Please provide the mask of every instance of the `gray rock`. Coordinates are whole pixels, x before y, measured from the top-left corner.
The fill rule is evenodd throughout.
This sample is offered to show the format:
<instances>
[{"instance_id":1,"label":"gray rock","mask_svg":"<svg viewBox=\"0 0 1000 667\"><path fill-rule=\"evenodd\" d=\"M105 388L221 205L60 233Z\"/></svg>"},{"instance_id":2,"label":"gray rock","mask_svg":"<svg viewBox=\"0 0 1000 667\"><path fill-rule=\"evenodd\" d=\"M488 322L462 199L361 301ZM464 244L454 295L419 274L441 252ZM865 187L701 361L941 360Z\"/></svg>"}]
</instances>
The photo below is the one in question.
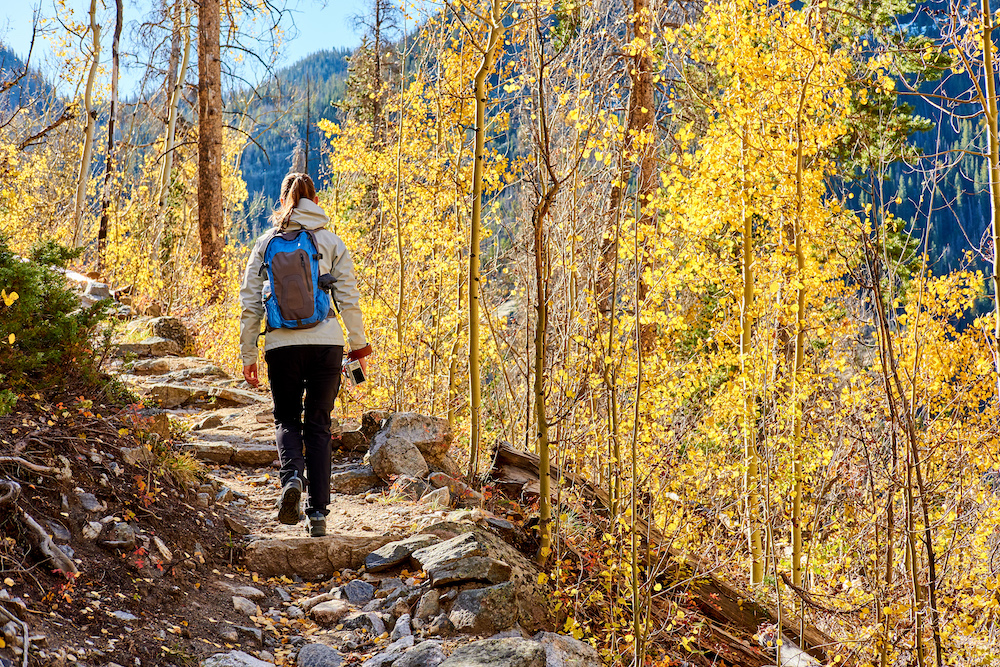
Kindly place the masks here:
<instances>
[{"instance_id":1,"label":"gray rock","mask_svg":"<svg viewBox=\"0 0 1000 667\"><path fill-rule=\"evenodd\" d=\"M428 480L435 488L448 488L453 504L460 507L477 507L481 505L483 501L483 496L461 480L442 472L433 472L428 476Z\"/></svg>"},{"instance_id":2,"label":"gray rock","mask_svg":"<svg viewBox=\"0 0 1000 667\"><path fill-rule=\"evenodd\" d=\"M267 598L266 594L259 589L251 586L238 586L233 589L233 595L244 597L254 602L261 602Z\"/></svg>"},{"instance_id":3,"label":"gray rock","mask_svg":"<svg viewBox=\"0 0 1000 667\"><path fill-rule=\"evenodd\" d=\"M235 643L239 641L239 634L235 628L226 626L220 629L218 633L220 638L226 641L231 643Z\"/></svg>"},{"instance_id":4,"label":"gray rock","mask_svg":"<svg viewBox=\"0 0 1000 667\"><path fill-rule=\"evenodd\" d=\"M77 488L75 491L76 496L84 510L88 512L94 513L103 511L107 507L99 501L98 501L95 495L91 493L84 492L83 489Z\"/></svg>"},{"instance_id":5,"label":"gray rock","mask_svg":"<svg viewBox=\"0 0 1000 667\"><path fill-rule=\"evenodd\" d=\"M385 624L379 616L373 612L355 612L344 617L341 622L345 628L353 630L366 630L374 636L379 636L386 632Z\"/></svg>"},{"instance_id":6,"label":"gray rock","mask_svg":"<svg viewBox=\"0 0 1000 667\"><path fill-rule=\"evenodd\" d=\"M161 408L168 409L176 408L186 404L205 400L208 395L208 388L172 383L159 383L149 387L149 396L160 404Z\"/></svg>"},{"instance_id":7,"label":"gray rock","mask_svg":"<svg viewBox=\"0 0 1000 667\"><path fill-rule=\"evenodd\" d=\"M436 587L469 581L482 581L496 584L509 581L511 574L511 566L493 558L478 556L470 557L462 558L436 565L427 569L432 585Z\"/></svg>"},{"instance_id":8,"label":"gray rock","mask_svg":"<svg viewBox=\"0 0 1000 667\"><path fill-rule=\"evenodd\" d=\"M231 443L224 442L195 441L182 444L178 449L189 453L199 460L222 464L227 464L231 463L237 449Z\"/></svg>"},{"instance_id":9,"label":"gray rock","mask_svg":"<svg viewBox=\"0 0 1000 667\"><path fill-rule=\"evenodd\" d=\"M239 536L243 536L249 534L250 530L240 522L227 515L224 515L224 522L227 529L231 532Z\"/></svg>"},{"instance_id":10,"label":"gray rock","mask_svg":"<svg viewBox=\"0 0 1000 667\"><path fill-rule=\"evenodd\" d=\"M333 625L339 622L350 610L348 603L343 600L330 600L315 605L311 608L310 613L311 617L318 623L322 625Z\"/></svg>"},{"instance_id":11,"label":"gray rock","mask_svg":"<svg viewBox=\"0 0 1000 667\"><path fill-rule=\"evenodd\" d=\"M452 635L455 631L455 627L446 614L440 614L429 622L426 629L426 634L430 636L440 636L444 637Z\"/></svg>"},{"instance_id":12,"label":"gray rock","mask_svg":"<svg viewBox=\"0 0 1000 667\"><path fill-rule=\"evenodd\" d=\"M215 428L223 424L223 417L215 413L210 413L194 424L192 430L196 431Z\"/></svg>"},{"instance_id":13,"label":"gray rock","mask_svg":"<svg viewBox=\"0 0 1000 667\"><path fill-rule=\"evenodd\" d=\"M436 589L431 589L423 594L418 601L414 617L422 621L426 621L437 616L440 612L440 591Z\"/></svg>"},{"instance_id":14,"label":"gray rock","mask_svg":"<svg viewBox=\"0 0 1000 667\"><path fill-rule=\"evenodd\" d=\"M154 548L156 549L157 555L162 562L168 562L172 561L173 554L164 542L157 535L152 538Z\"/></svg>"},{"instance_id":15,"label":"gray rock","mask_svg":"<svg viewBox=\"0 0 1000 667\"><path fill-rule=\"evenodd\" d=\"M171 355L179 355L181 352L180 346L174 341L160 337L150 337L138 343L124 343L117 346L116 352L117 356L133 355L141 357L161 357Z\"/></svg>"},{"instance_id":16,"label":"gray rock","mask_svg":"<svg viewBox=\"0 0 1000 667\"><path fill-rule=\"evenodd\" d=\"M341 590L351 604L357 606L362 606L371 601L374 597L375 589L371 584L356 578L344 585Z\"/></svg>"},{"instance_id":17,"label":"gray rock","mask_svg":"<svg viewBox=\"0 0 1000 667\"><path fill-rule=\"evenodd\" d=\"M257 611L257 605L250 600L242 596L234 595L232 598L233 605L235 610L245 615L249 616L256 615Z\"/></svg>"},{"instance_id":18,"label":"gray rock","mask_svg":"<svg viewBox=\"0 0 1000 667\"><path fill-rule=\"evenodd\" d=\"M385 422L381 430L376 436L376 441L380 436L390 440L402 440L410 443L416 447L426 461L438 461L448 452L452 441L452 434L448 426L447 420L415 413L393 413Z\"/></svg>"},{"instance_id":19,"label":"gray rock","mask_svg":"<svg viewBox=\"0 0 1000 667\"><path fill-rule=\"evenodd\" d=\"M111 617L112 616L124 622L130 622L138 620L138 617L128 612L119 610L111 613Z\"/></svg>"},{"instance_id":20,"label":"gray rock","mask_svg":"<svg viewBox=\"0 0 1000 667\"><path fill-rule=\"evenodd\" d=\"M109 548L127 550L133 550L136 545L136 537L134 529L127 523L123 522L117 522L111 528L104 537L99 540L99 545Z\"/></svg>"},{"instance_id":21,"label":"gray rock","mask_svg":"<svg viewBox=\"0 0 1000 667\"><path fill-rule=\"evenodd\" d=\"M217 387L213 386L208 388L208 397L216 399L217 404L223 406L240 406L257 405L271 402L270 398L262 394L258 394L254 392L245 390L225 387Z\"/></svg>"},{"instance_id":22,"label":"gray rock","mask_svg":"<svg viewBox=\"0 0 1000 667\"><path fill-rule=\"evenodd\" d=\"M422 480L412 476L403 474L398 476L392 484L390 490L391 494L397 496L413 501L419 500L428 489L427 483Z\"/></svg>"},{"instance_id":23,"label":"gray rock","mask_svg":"<svg viewBox=\"0 0 1000 667\"><path fill-rule=\"evenodd\" d=\"M236 626L236 630L238 634L238 637L243 637L255 641L258 646L263 646L263 634L261 630L255 627L240 626Z\"/></svg>"},{"instance_id":24,"label":"gray rock","mask_svg":"<svg viewBox=\"0 0 1000 667\"><path fill-rule=\"evenodd\" d=\"M85 540L93 540L97 538L101 532L103 528L102 524L98 522L92 521L82 525L81 533Z\"/></svg>"},{"instance_id":25,"label":"gray rock","mask_svg":"<svg viewBox=\"0 0 1000 667\"><path fill-rule=\"evenodd\" d=\"M417 447L412 443L406 440L386 437L383 431L376 436L369 450L369 460L373 470L382 480L389 482L393 476L407 475L418 479L426 476L429 471L427 464Z\"/></svg>"},{"instance_id":26,"label":"gray rock","mask_svg":"<svg viewBox=\"0 0 1000 667\"><path fill-rule=\"evenodd\" d=\"M176 342L180 350L187 349L193 347L194 338L183 323L179 318L166 316L168 317L156 317L150 321L151 329L154 336L158 336Z\"/></svg>"},{"instance_id":27,"label":"gray rock","mask_svg":"<svg viewBox=\"0 0 1000 667\"><path fill-rule=\"evenodd\" d=\"M420 498L420 503L428 505L433 509L449 507L451 500L449 489L444 487L428 491Z\"/></svg>"},{"instance_id":28,"label":"gray rock","mask_svg":"<svg viewBox=\"0 0 1000 667\"><path fill-rule=\"evenodd\" d=\"M364 493L382 484L382 480L374 472L369 465L357 465L344 470L332 473L330 483L331 492L352 495Z\"/></svg>"},{"instance_id":29,"label":"gray rock","mask_svg":"<svg viewBox=\"0 0 1000 667\"><path fill-rule=\"evenodd\" d=\"M393 536L332 534L321 538L305 538L263 539L254 541L246 549L246 566L248 570L257 572L264 577L297 575L305 579L330 578L334 573L347 568L360 568L364 563L365 557L373 551L394 540Z\"/></svg>"},{"instance_id":30,"label":"gray rock","mask_svg":"<svg viewBox=\"0 0 1000 667\"><path fill-rule=\"evenodd\" d=\"M363 452L369 448L369 438L363 431L357 430L348 430L342 432L339 439L334 440L334 447L342 451L353 452Z\"/></svg>"},{"instance_id":31,"label":"gray rock","mask_svg":"<svg viewBox=\"0 0 1000 667\"><path fill-rule=\"evenodd\" d=\"M515 587L509 582L485 588L468 590L459 592L448 618L458 631L472 634L491 635L511 627L518 621L518 613Z\"/></svg>"},{"instance_id":32,"label":"gray rock","mask_svg":"<svg viewBox=\"0 0 1000 667\"><path fill-rule=\"evenodd\" d=\"M421 643L405 653L398 659L392 663L392 667L436 667L446 660L446 656L441 647L441 642L434 640L429 640Z\"/></svg>"},{"instance_id":33,"label":"gray rock","mask_svg":"<svg viewBox=\"0 0 1000 667\"><path fill-rule=\"evenodd\" d=\"M410 614L402 614L397 620L390 636L391 641L396 641L404 637L412 635L412 631L410 625Z\"/></svg>"},{"instance_id":34,"label":"gray rock","mask_svg":"<svg viewBox=\"0 0 1000 667\"><path fill-rule=\"evenodd\" d=\"M568 636L547 632L538 632L533 639L543 645L546 653L546 667L602 667L603 663L598 652L593 646Z\"/></svg>"},{"instance_id":35,"label":"gray rock","mask_svg":"<svg viewBox=\"0 0 1000 667\"><path fill-rule=\"evenodd\" d=\"M374 551L365 558L365 567L368 572L380 572L400 565L407 561L415 551L420 550L438 543L442 540L435 535L415 535L405 539L387 544Z\"/></svg>"},{"instance_id":36,"label":"gray rock","mask_svg":"<svg viewBox=\"0 0 1000 667\"><path fill-rule=\"evenodd\" d=\"M298 619L303 618L305 614L302 609L294 605L290 605L292 606L287 607L285 612L288 617L294 619Z\"/></svg>"},{"instance_id":37,"label":"gray rock","mask_svg":"<svg viewBox=\"0 0 1000 667\"><path fill-rule=\"evenodd\" d=\"M297 663L298 667L340 667L343 661L339 652L330 647L323 644L308 644L299 650L297 658Z\"/></svg>"},{"instance_id":38,"label":"gray rock","mask_svg":"<svg viewBox=\"0 0 1000 667\"><path fill-rule=\"evenodd\" d=\"M84 294L98 300L109 299L113 298L110 285L92 280L89 279L84 290Z\"/></svg>"},{"instance_id":39,"label":"gray rock","mask_svg":"<svg viewBox=\"0 0 1000 667\"><path fill-rule=\"evenodd\" d=\"M260 660L241 651L234 650L226 653L217 653L204 660L200 663L201 667L274 667L273 663Z\"/></svg>"},{"instance_id":40,"label":"gray rock","mask_svg":"<svg viewBox=\"0 0 1000 667\"><path fill-rule=\"evenodd\" d=\"M274 592L278 595L282 602L291 602L291 596L285 588L281 587L276 587Z\"/></svg>"},{"instance_id":41,"label":"gray rock","mask_svg":"<svg viewBox=\"0 0 1000 667\"><path fill-rule=\"evenodd\" d=\"M215 502L219 503L224 502L229 502L232 498L232 490L226 486L222 486L216 494L215 497Z\"/></svg>"},{"instance_id":42,"label":"gray rock","mask_svg":"<svg viewBox=\"0 0 1000 667\"><path fill-rule=\"evenodd\" d=\"M46 521L46 524L49 529L49 532L53 540L57 543L68 543L71 538L71 534L69 530L64 527L61 523L54 521Z\"/></svg>"},{"instance_id":43,"label":"gray rock","mask_svg":"<svg viewBox=\"0 0 1000 667\"><path fill-rule=\"evenodd\" d=\"M546 667L546 653L541 644L526 639L506 638L504 639L488 639L475 642L458 647L447 660L440 664L444 667Z\"/></svg>"},{"instance_id":44,"label":"gray rock","mask_svg":"<svg viewBox=\"0 0 1000 667\"><path fill-rule=\"evenodd\" d=\"M402 656L404 651L414 646L415 641L413 636L410 635L393 642L387 646L381 653L369 659L362 663L362 667L384 667L392 664Z\"/></svg>"},{"instance_id":45,"label":"gray rock","mask_svg":"<svg viewBox=\"0 0 1000 667\"><path fill-rule=\"evenodd\" d=\"M259 443L248 442L236 444L232 464L254 467L260 467L269 465L278 460L278 455L276 447L273 443Z\"/></svg>"},{"instance_id":46,"label":"gray rock","mask_svg":"<svg viewBox=\"0 0 1000 667\"><path fill-rule=\"evenodd\" d=\"M197 500L196 503L199 507L209 507L211 500L211 496L207 493L198 493L196 497Z\"/></svg>"}]
</instances>

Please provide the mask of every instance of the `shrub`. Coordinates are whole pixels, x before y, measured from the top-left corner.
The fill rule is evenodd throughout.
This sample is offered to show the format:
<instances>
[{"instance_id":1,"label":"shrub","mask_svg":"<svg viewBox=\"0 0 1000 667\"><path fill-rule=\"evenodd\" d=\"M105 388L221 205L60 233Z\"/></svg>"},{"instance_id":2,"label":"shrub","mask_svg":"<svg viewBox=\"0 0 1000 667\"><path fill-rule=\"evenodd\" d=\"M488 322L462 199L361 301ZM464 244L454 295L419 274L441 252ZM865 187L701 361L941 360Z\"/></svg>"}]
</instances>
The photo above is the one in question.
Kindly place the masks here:
<instances>
[{"instance_id":1,"label":"shrub","mask_svg":"<svg viewBox=\"0 0 1000 667\"><path fill-rule=\"evenodd\" d=\"M64 268L80 252L65 249L50 241L34 246L27 261L11 252L7 238L0 236L0 286L7 297L0 302L0 377L2 384L14 390L61 388L71 379L96 380L98 371L91 337L97 325L105 316L108 302L103 302L83 309L77 295L68 288L65 277L56 269Z\"/></svg>"}]
</instances>

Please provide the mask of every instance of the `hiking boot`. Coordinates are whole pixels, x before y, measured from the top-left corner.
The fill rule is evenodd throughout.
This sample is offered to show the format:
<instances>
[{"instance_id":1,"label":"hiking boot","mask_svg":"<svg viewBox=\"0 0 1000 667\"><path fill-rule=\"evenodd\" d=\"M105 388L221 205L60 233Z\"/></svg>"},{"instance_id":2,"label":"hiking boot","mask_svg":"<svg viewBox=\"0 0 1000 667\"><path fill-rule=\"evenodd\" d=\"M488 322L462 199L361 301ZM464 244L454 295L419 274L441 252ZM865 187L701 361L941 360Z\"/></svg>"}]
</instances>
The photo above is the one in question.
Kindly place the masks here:
<instances>
[{"instance_id":1,"label":"hiking boot","mask_svg":"<svg viewBox=\"0 0 1000 667\"><path fill-rule=\"evenodd\" d=\"M318 537L326 535L326 516L320 511L313 511L308 513L308 525L307 529L311 537Z\"/></svg>"},{"instance_id":2,"label":"hiking boot","mask_svg":"<svg viewBox=\"0 0 1000 667\"><path fill-rule=\"evenodd\" d=\"M283 524L290 525L295 525L301 520L300 501L303 489L302 480L296 474L283 486L279 502L278 521Z\"/></svg>"}]
</instances>

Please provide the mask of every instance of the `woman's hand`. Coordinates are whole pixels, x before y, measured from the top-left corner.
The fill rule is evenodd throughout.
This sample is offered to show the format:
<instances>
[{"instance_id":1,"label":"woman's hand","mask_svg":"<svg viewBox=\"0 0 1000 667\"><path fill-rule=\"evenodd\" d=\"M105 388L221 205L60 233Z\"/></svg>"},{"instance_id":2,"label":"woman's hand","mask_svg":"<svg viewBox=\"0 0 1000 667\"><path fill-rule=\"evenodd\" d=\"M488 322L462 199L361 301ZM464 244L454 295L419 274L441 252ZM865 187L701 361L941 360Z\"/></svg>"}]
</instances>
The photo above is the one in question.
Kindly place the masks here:
<instances>
[{"instance_id":1,"label":"woman's hand","mask_svg":"<svg viewBox=\"0 0 1000 667\"><path fill-rule=\"evenodd\" d=\"M260 384L259 380L257 363L256 362L248 366L244 366L243 374L246 381L252 388L257 388Z\"/></svg>"}]
</instances>

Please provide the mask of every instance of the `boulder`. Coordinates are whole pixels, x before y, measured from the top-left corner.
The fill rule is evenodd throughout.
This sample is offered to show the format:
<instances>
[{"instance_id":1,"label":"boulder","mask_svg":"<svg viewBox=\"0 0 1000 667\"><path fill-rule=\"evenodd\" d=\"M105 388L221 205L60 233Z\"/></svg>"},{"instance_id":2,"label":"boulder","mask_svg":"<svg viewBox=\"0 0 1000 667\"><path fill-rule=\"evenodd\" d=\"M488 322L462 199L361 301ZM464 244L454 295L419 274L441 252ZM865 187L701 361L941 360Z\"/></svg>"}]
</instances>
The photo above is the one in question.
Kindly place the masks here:
<instances>
[{"instance_id":1,"label":"boulder","mask_svg":"<svg viewBox=\"0 0 1000 667\"><path fill-rule=\"evenodd\" d=\"M346 430L341 433L340 437L334 440L333 444L334 448L347 452L363 452L369 448L370 440L368 436L361 430Z\"/></svg>"},{"instance_id":2,"label":"boulder","mask_svg":"<svg viewBox=\"0 0 1000 667\"><path fill-rule=\"evenodd\" d=\"M217 404L221 406L243 406L270 403L271 399L264 395L250 391L225 387L208 387L208 396L216 399Z\"/></svg>"},{"instance_id":3,"label":"boulder","mask_svg":"<svg viewBox=\"0 0 1000 667\"><path fill-rule=\"evenodd\" d=\"M393 667L436 667L446 660L446 656L441 647L441 642L436 640L429 640L423 642L406 652L398 659L392 663Z\"/></svg>"},{"instance_id":4,"label":"boulder","mask_svg":"<svg viewBox=\"0 0 1000 667\"><path fill-rule=\"evenodd\" d=\"M548 632L540 632L533 637L534 641L541 643L544 647L546 655L546 667L602 667L603 663L598 652L593 646L570 637Z\"/></svg>"},{"instance_id":5,"label":"boulder","mask_svg":"<svg viewBox=\"0 0 1000 667\"><path fill-rule=\"evenodd\" d=\"M402 657L404 651L414 646L415 641L412 636L407 636L394 641L388 645L378 654L362 663L362 667L387 667L395 663L395 661Z\"/></svg>"},{"instance_id":6,"label":"boulder","mask_svg":"<svg viewBox=\"0 0 1000 667\"><path fill-rule=\"evenodd\" d=\"M550 591L538 583L538 568L516 549L491 532L477 526L442 522L423 529L423 533L437 535L445 540L438 545L415 552L412 557L425 569L445 566L453 560L464 557L483 557L497 561L510 567L509 579L516 592L517 622L527 631L551 630L553 620L546 602Z\"/></svg>"},{"instance_id":7,"label":"boulder","mask_svg":"<svg viewBox=\"0 0 1000 667\"><path fill-rule=\"evenodd\" d=\"M390 482L394 477L404 475L420 479L425 477L429 471L428 465L417 447L412 443L402 439L385 437L383 430L375 438L369 450L369 461L375 473L384 481Z\"/></svg>"},{"instance_id":8,"label":"boulder","mask_svg":"<svg viewBox=\"0 0 1000 667\"><path fill-rule=\"evenodd\" d=\"M440 612L440 591L436 589L432 589L423 593L418 602L414 614L415 618L421 621L427 621L437 616Z\"/></svg>"},{"instance_id":9,"label":"boulder","mask_svg":"<svg viewBox=\"0 0 1000 667\"><path fill-rule=\"evenodd\" d=\"M188 382L194 380L208 378L224 378L229 377L220 367L209 364L207 365L184 369L171 372L162 376L165 382L177 383Z\"/></svg>"},{"instance_id":10,"label":"boulder","mask_svg":"<svg viewBox=\"0 0 1000 667\"><path fill-rule=\"evenodd\" d=\"M379 616L373 612L364 612L362 611L349 614L340 620L345 629L356 630L364 630L377 637L386 632L385 624Z\"/></svg>"},{"instance_id":11,"label":"boulder","mask_svg":"<svg viewBox=\"0 0 1000 667\"><path fill-rule=\"evenodd\" d=\"M407 475L400 475L394 481L390 489L390 494L413 501L419 500L428 489L427 483L420 479Z\"/></svg>"},{"instance_id":12,"label":"boulder","mask_svg":"<svg viewBox=\"0 0 1000 667\"><path fill-rule=\"evenodd\" d=\"M192 430L196 431L215 428L223 424L223 420L222 416L216 413L209 413L192 426Z\"/></svg>"},{"instance_id":13,"label":"boulder","mask_svg":"<svg viewBox=\"0 0 1000 667\"><path fill-rule=\"evenodd\" d=\"M435 488L447 488L455 505L461 507L480 507L483 501L483 496L463 481L442 472L433 472L428 476L428 480Z\"/></svg>"},{"instance_id":14,"label":"boulder","mask_svg":"<svg viewBox=\"0 0 1000 667\"><path fill-rule=\"evenodd\" d=\"M149 395L164 409L176 408L186 404L204 400L208 395L207 388L171 383L159 383L149 388Z\"/></svg>"},{"instance_id":15,"label":"boulder","mask_svg":"<svg viewBox=\"0 0 1000 667\"><path fill-rule=\"evenodd\" d=\"M121 356L132 355L140 357L161 357L169 355L179 355L181 350L177 343L171 340L159 337L150 337L138 343L123 343L118 345L115 352L116 356Z\"/></svg>"},{"instance_id":16,"label":"boulder","mask_svg":"<svg viewBox=\"0 0 1000 667\"><path fill-rule=\"evenodd\" d=\"M480 556L462 558L437 565L426 570L429 576L432 586L439 587L452 584L476 581L499 583L509 581L511 574L511 569L509 565L492 558Z\"/></svg>"},{"instance_id":17,"label":"boulder","mask_svg":"<svg viewBox=\"0 0 1000 667\"><path fill-rule=\"evenodd\" d=\"M541 644L525 639L505 638L482 640L458 647L447 660L441 663L441 667L546 667L546 653Z\"/></svg>"},{"instance_id":18,"label":"boulder","mask_svg":"<svg viewBox=\"0 0 1000 667\"><path fill-rule=\"evenodd\" d=\"M217 653L204 660L200 663L201 667L274 667L274 663L260 660L241 651L234 650L226 653Z\"/></svg>"},{"instance_id":19,"label":"boulder","mask_svg":"<svg viewBox=\"0 0 1000 667\"><path fill-rule=\"evenodd\" d=\"M183 443L178 447L182 450L190 453L197 459L219 464L228 464L232 462L237 449L231 444L224 442L194 441L195 442Z\"/></svg>"},{"instance_id":20,"label":"boulder","mask_svg":"<svg viewBox=\"0 0 1000 667\"><path fill-rule=\"evenodd\" d=\"M196 357L172 357L168 356L159 358L137 361L133 363L129 372L135 375L147 376L152 375L161 375L182 370L210 366L211 362L207 359Z\"/></svg>"},{"instance_id":21,"label":"boulder","mask_svg":"<svg viewBox=\"0 0 1000 667\"><path fill-rule=\"evenodd\" d=\"M365 557L373 551L397 538L393 536L339 534L316 538L309 537L257 540L248 546L246 552L246 567L264 576L297 575L305 579L329 578L335 573L345 568L358 569L364 564Z\"/></svg>"},{"instance_id":22,"label":"boulder","mask_svg":"<svg viewBox=\"0 0 1000 667\"><path fill-rule=\"evenodd\" d=\"M109 285L104 283L98 282L94 280L88 280L83 293L88 296L98 300L112 299L113 297L111 289Z\"/></svg>"},{"instance_id":23,"label":"boulder","mask_svg":"<svg viewBox=\"0 0 1000 667\"><path fill-rule=\"evenodd\" d=\"M494 634L511 627L517 622L518 613L515 588L509 582L485 588L466 590L458 594L448 618L459 632L483 635Z\"/></svg>"},{"instance_id":24,"label":"boulder","mask_svg":"<svg viewBox=\"0 0 1000 667\"><path fill-rule=\"evenodd\" d=\"M233 607L236 611L248 616L254 616L257 612L257 605L249 599L235 594L232 598Z\"/></svg>"},{"instance_id":25,"label":"boulder","mask_svg":"<svg viewBox=\"0 0 1000 667\"><path fill-rule=\"evenodd\" d=\"M383 411L369 411L362 414L361 432L365 435L366 439L371 440L382 427L385 420L391 413Z\"/></svg>"},{"instance_id":26,"label":"boulder","mask_svg":"<svg viewBox=\"0 0 1000 667\"><path fill-rule=\"evenodd\" d=\"M354 579L341 587L342 593L352 605L359 606L363 606L372 600L375 595L375 588L369 583L358 579Z\"/></svg>"},{"instance_id":27,"label":"boulder","mask_svg":"<svg viewBox=\"0 0 1000 667\"><path fill-rule=\"evenodd\" d=\"M271 443L263 444L264 443L247 442L236 444L232 460L232 464L254 467L261 467L269 465L278 459L278 452L275 444Z\"/></svg>"},{"instance_id":28,"label":"boulder","mask_svg":"<svg viewBox=\"0 0 1000 667\"><path fill-rule=\"evenodd\" d=\"M166 316L167 317L157 317L150 320L150 324L153 335L174 341L182 351L193 349L194 345L194 338L183 323L179 318Z\"/></svg>"},{"instance_id":29,"label":"boulder","mask_svg":"<svg viewBox=\"0 0 1000 667\"><path fill-rule=\"evenodd\" d=\"M451 445L453 436L445 419L423 415L416 413L394 413L388 417L375 439L381 436L390 440L404 440L414 445L426 461L436 463L440 462L447 453Z\"/></svg>"},{"instance_id":30,"label":"boulder","mask_svg":"<svg viewBox=\"0 0 1000 667\"><path fill-rule=\"evenodd\" d=\"M331 475L330 486L331 492L352 495L364 493L381 484L382 481L369 465L355 465L344 470L336 472Z\"/></svg>"},{"instance_id":31,"label":"boulder","mask_svg":"<svg viewBox=\"0 0 1000 667\"><path fill-rule=\"evenodd\" d=\"M440 488L427 491L420 499L420 503L430 506L431 509L447 508L450 504L451 500L451 495L447 487Z\"/></svg>"},{"instance_id":32,"label":"boulder","mask_svg":"<svg viewBox=\"0 0 1000 667\"><path fill-rule=\"evenodd\" d=\"M403 540L391 542L380 547L369 554L365 559L364 564L368 572L380 572L401 565L409 560L414 551L428 547L442 541L437 536L420 534L409 537Z\"/></svg>"},{"instance_id":33,"label":"boulder","mask_svg":"<svg viewBox=\"0 0 1000 667\"><path fill-rule=\"evenodd\" d=\"M127 522L118 522L114 524L98 542L102 546L109 548L130 551L134 550L136 546L136 536L135 531Z\"/></svg>"},{"instance_id":34,"label":"boulder","mask_svg":"<svg viewBox=\"0 0 1000 667\"><path fill-rule=\"evenodd\" d=\"M298 667L340 667L343 661L340 653L330 647L323 644L308 644L300 649L298 653L296 663Z\"/></svg>"}]
</instances>

